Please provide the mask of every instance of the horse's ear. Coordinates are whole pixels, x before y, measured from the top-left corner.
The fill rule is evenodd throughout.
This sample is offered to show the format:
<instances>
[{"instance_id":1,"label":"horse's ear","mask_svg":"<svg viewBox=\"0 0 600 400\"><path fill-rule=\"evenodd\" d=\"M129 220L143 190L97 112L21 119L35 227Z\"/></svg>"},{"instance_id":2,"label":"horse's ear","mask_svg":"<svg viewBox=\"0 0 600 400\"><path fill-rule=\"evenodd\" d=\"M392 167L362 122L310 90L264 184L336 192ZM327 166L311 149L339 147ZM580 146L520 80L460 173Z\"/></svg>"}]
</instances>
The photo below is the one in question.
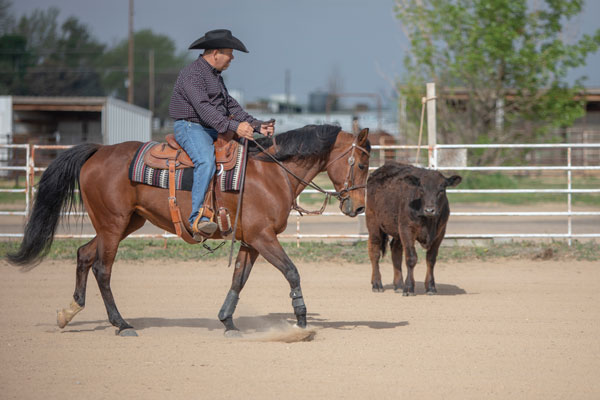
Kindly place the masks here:
<instances>
[{"instance_id":1,"label":"horse's ear","mask_svg":"<svg viewBox=\"0 0 600 400\"><path fill-rule=\"evenodd\" d=\"M361 146L364 146L367 140L369 130L368 128L364 128L359 132L358 137L357 144Z\"/></svg>"}]
</instances>

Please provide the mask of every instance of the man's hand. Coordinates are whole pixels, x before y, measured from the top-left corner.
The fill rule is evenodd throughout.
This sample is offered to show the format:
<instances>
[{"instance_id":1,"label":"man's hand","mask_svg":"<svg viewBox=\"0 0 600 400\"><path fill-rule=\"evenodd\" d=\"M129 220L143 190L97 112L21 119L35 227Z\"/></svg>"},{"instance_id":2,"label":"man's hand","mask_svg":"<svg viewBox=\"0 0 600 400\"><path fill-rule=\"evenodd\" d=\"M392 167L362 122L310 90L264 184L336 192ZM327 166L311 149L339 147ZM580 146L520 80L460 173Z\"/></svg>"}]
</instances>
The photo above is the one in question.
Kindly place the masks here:
<instances>
[{"instance_id":1,"label":"man's hand","mask_svg":"<svg viewBox=\"0 0 600 400\"><path fill-rule=\"evenodd\" d=\"M261 124L260 129L260 133L267 136L271 136L274 134L275 124L275 120L271 120Z\"/></svg>"},{"instance_id":2,"label":"man's hand","mask_svg":"<svg viewBox=\"0 0 600 400\"><path fill-rule=\"evenodd\" d=\"M254 130L251 125L247 122L241 122L238 127L236 133L241 137L245 138L249 140L254 140L253 136Z\"/></svg>"}]
</instances>

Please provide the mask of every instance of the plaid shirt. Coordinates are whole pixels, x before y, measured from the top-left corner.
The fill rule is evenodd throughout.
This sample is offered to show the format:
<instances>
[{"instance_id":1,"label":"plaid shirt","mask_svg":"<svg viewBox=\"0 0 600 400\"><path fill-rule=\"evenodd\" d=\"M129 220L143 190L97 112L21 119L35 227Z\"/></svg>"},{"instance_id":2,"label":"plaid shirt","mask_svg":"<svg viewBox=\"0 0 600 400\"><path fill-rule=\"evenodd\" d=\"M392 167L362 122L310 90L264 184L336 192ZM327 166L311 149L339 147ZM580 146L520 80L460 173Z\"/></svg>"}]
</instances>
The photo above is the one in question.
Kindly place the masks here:
<instances>
[{"instance_id":1,"label":"plaid shirt","mask_svg":"<svg viewBox=\"0 0 600 400\"><path fill-rule=\"evenodd\" d=\"M230 131L236 132L240 122L248 122L254 127L259 126L260 122L244 111L237 101L229 95L220 72L215 69L205 60L200 56L197 60L182 69L175 84L169 107L169 115L176 120L183 119L203 125L214 129L219 133Z\"/></svg>"}]
</instances>

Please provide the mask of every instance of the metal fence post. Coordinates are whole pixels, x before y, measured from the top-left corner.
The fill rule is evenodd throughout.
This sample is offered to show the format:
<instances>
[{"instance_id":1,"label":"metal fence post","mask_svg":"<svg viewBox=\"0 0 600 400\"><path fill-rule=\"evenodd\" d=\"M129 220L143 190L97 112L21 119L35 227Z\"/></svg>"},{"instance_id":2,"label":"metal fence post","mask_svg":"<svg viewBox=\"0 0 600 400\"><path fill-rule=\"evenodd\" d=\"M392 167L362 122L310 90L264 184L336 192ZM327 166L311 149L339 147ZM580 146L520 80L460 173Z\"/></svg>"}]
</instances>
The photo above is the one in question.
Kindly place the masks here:
<instances>
[{"instance_id":1,"label":"metal fence post","mask_svg":"<svg viewBox=\"0 0 600 400\"><path fill-rule=\"evenodd\" d=\"M28 218L30 214L30 203L33 198L33 194L29 192L31 192L34 182L30 179L33 174L33 166L31 162L30 155L30 144L26 148L26 169L25 173L26 177L26 187L25 198L26 202L25 209L26 218Z\"/></svg>"},{"instance_id":2,"label":"metal fence post","mask_svg":"<svg viewBox=\"0 0 600 400\"><path fill-rule=\"evenodd\" d=\"M568 245L571 246L572 244L572 218L571 214L572 210L572 173L571 169L572 163L572 148L568 146L567 152L568 150L568 168L567 172L568 184L568 238Z\"/></svg>"}]
</instances>

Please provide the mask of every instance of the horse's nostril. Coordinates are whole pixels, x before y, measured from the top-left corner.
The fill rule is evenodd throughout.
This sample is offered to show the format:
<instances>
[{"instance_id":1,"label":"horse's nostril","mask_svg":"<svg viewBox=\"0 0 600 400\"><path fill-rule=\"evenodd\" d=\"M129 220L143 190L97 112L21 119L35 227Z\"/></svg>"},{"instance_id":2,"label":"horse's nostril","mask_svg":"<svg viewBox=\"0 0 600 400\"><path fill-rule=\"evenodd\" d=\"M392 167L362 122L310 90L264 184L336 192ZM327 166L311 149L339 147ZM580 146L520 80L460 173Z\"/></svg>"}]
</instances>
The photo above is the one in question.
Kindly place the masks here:
<instances>
[{"instance_id":1,"label":"horse's nostril","mask_svg":"<svg viewBox=\"0 0 600 400\"><path fill-rule=\"evenodd\" d=\"M357 215L363 213L365 209L364 207L360 207L356 209L356 213Z\"/></svg>"}]
</instances>

